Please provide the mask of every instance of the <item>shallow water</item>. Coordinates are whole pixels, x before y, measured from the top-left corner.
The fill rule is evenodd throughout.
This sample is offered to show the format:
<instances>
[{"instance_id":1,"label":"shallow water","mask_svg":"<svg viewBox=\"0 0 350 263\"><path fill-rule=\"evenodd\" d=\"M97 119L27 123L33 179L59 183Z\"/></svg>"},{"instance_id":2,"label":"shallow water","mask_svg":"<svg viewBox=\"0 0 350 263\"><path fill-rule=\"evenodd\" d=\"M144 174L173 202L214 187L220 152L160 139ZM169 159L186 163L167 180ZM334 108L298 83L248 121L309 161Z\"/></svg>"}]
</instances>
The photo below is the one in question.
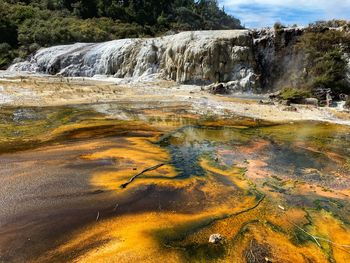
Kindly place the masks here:
<instances>
[{"instance_id":1,"label":"shallow water","mask_svg":"<svg viewBox=\"0 0 350 263\"><path fill-rule=\"evenodd\" d=\"M0 261L23 262L81 261L86 262L211 262L264 262L266 257L273 262L348 262L350 258L350 211L349 207L350 165L350 135L348 126L311 122L277 124L258 121L232 116L204 116L194 115L181 105L164 108L152 104L140 103L136 104L100 104L71 107L35 108L1 108L0 123L0 247ZM219 233L224 237L220 244L208 244L209 235ZM120 187L133 176L148 168L160 166L140 175L124 189Z\"/></svg>"}]
</instances>

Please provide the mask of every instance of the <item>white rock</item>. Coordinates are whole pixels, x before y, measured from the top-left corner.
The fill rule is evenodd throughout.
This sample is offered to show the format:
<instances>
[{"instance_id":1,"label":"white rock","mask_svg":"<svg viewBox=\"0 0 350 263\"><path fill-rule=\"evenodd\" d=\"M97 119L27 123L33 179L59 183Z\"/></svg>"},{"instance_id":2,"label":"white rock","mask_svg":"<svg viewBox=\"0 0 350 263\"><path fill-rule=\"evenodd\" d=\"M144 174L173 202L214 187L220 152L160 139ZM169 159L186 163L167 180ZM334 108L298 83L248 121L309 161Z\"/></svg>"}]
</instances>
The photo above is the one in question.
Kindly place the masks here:
<instances>
[{"instance_id":1,"label":"white rock","mask_svg":"<svg viewBox=\"0 0 350 263\"><path fill-rule=\"evenodd\" d=\"M117 40L101 43L78 43L70 45L63 45L40 49L28 61L20 62L10 66L9 71L21 71L52 74L60 74L66 76L78 76L91 77L97 75L111 75L117 78L138 78L156 74L164 78L174 80L178 82L221 82L236 81L238 87L251 87L255 86L254 69L254 56L252 48L252 38L248 30L221 30L217 31L202 31L184 32L174 35L156 38L130 39Z\"/></svg>"},{"instance_id":2,"label":"white rock","mask_svg":"<svg viewBox=\"0 0 350 263\"><path fill-rule=\"evenodd\" d=\"M218 243L222 241L223 239L223 237L219 234L212 234L209 238L209 243L217 244Z\"/></svg>"}]
</instances>

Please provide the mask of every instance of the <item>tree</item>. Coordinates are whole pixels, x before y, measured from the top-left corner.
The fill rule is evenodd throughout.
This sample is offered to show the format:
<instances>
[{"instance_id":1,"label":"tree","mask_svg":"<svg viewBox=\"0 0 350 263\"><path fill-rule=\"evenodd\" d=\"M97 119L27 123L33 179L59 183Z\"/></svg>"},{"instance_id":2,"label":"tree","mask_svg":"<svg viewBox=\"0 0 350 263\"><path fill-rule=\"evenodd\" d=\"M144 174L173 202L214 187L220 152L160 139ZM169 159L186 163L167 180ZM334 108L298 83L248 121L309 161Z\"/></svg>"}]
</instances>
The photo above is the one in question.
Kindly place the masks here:
<instances>
[{"instance_id":1,"label":"tree","mask_svg":"<svg viewBox=\"0 0 350 263\"><path fill-rule=\"evenodd\" d=\"M46 46L76 42L89 42L104 41L121 38L160 35L171 29L176 30L225 29L241 28L240 21L228 15L218 7L217 1L209 0L204 1L186 0L0 0L0 43L5 43L2 47L6 63L14 56L25 57L39 46Z\"/></svg>"}]
</instances>

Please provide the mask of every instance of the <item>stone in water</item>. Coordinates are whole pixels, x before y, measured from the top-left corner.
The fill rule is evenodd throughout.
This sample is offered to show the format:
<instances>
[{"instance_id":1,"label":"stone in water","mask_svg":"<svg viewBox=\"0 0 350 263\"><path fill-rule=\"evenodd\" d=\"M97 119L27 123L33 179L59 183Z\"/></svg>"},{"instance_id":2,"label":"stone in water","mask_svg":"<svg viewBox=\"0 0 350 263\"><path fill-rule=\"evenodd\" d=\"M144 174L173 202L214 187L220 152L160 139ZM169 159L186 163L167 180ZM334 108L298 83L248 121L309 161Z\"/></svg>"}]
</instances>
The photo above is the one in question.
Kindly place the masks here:
<instances>
[{"instance_id":1,"label":"stone in water","mask_svg":"<svg viewBox=\"0 0 350 263\"><path fill-rule=\"evenodd\" d=\"M209 238L209 243L217 244L218 243L222 241L223 239L223 237L219 234L212 234Z\"/></svg>"}]
</instances>

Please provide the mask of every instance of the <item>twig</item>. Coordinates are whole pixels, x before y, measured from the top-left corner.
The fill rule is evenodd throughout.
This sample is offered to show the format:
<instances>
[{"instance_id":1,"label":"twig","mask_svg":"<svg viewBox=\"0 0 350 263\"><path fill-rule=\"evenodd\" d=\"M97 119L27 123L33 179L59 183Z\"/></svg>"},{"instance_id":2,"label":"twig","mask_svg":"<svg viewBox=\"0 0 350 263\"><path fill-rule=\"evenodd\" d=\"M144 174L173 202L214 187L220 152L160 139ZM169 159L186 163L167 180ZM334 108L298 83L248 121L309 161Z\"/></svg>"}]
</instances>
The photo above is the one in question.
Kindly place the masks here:
<instances>
[{"instance_id":1,"label":"twig","mask_svg":"<svg viewBox=\"0 0 350 263\"><path fill-rule=\"evenodd\" d=\"M236 216L250 211L254 209L260 205L263 200L264 200L266 196L264 195L263 195L254 206L251 207L241 211L234 213L228 216L231 217Z\"/></svg>"},{"instance_id":2,"label":"twig","mask_svg":"<svg viewBox=\"0 0 350 263\"><path fill-rule=\"evenodd\" d=\"M253 252L251 248L250 248L250 252L253 258L253 262L255 262L255 257ZM250 247L252 247L253 246L252 242L254 241L252 239L250 242Z\"/></svg>"},{"instance_id":3,"label":"twig","mask_svg":"<svg viewBox=\"0 0 350 263\"><path fill-rule=\"evenodd\" d=\"M350 248L350 245L345 245L336 243L330 240L320 237L315 236L315 238L321 240L332 244L337 246L342 247Z\"/></svg>"},{"instance_id":4,"label":"twig","mask_svg":"<svg viewBox=\"0 0 350 263\"><path fill-rule=\"evenodd\" d=\"M309 236L313 238L317 245L321 248L321 246L319 242L318 242L316 237L306 231L302 228L300 227L296 224L292 222L287 219L286 220L286 221L293 225L303 232Z\"/></svg>"},{"instance_id":5,"label":"twig","mask_svg":"<svg viewBox=\"0 0 350 263\"><path fill-rule=\"evenodd\" d=\"M128 181L120 186L121 188L125 188L131 183L139 176L145 173L146 172L155 170L165 165L166 164L162 163L146 169L130 178Z\"/></svg>"},{"instance_id":6,"label":"twig","mask_svg":"<svg viewBox=\"0 0 350 263\"><path fill-rule=\"evenodd\" d=\"M320 248L322 248L319 242L317 241L320 240L326 242L339 247L344 248L350 248L350 245L339 244L328 239L320 237L313 235L302 228L293 222L289 220L286 217L286 221L290 223L291 224L296 227L304 233L311 237L316 243ZM342 249L344 251L350 254L350 252L346 250Z\"/></svg>"},{"instance_id":7,"label":"twig","mask_svg":"<svg viewBox=\"0 0 350 263\"><path fill-rule=\"evenodd\" d=\"M263 195L257 202L254 206L250 207L240 211L230 214L228 214L224 216L218 218L214 218L209 224L206 225L209 225L219 220L221 220L237 216L255 209L256 208L260 205L265 198L267 196Z\"/></svg>"},{"instance_id":8,"label":"twig","mask_svg":"<svg viewBox=\"0 0 350 263\"><path fill-rule=\"evenodd\" d=\"M97 214L96 221L98 221L100 216L99 210Z\"/></svg>"}]
</instances>

